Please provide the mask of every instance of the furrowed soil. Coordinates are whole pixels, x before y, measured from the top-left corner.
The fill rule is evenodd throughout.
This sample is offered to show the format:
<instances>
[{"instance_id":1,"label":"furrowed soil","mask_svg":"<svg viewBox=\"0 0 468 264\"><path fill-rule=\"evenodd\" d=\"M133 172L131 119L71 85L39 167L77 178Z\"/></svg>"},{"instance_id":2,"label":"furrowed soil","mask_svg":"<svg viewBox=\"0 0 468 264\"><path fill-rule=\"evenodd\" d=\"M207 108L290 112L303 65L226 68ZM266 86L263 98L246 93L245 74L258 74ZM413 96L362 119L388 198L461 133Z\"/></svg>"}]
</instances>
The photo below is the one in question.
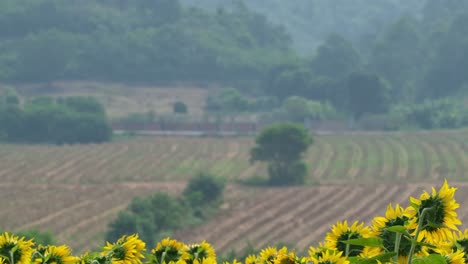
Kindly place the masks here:
<instances>
[{"instance_id":1,"label":"furrowed soil","mask_svg":"<svg viewBox=\"0 0 468 264\"><path fill-rule=\"evenodd\" d=\"M48 145L23 145L5 144L0 146L0 229L11 231L33 228L52 231L59 243L67 243L77 252L96 248L104 244L104 235L107 225L134 197L149 195L157 191L179 195L190 178L200 171L211 172L228 182L224 202L220 213L199 227L178 231L174 237L188 243L206 240L214 245L220 255L233 249L240 252L249 243L257 248L284 243L291 245L302 251L322 240L324 235L335 222L341 220L360 220L370 224L373 217L384 214L388 203L399 203L406 206L409 196L419 196L423 189L429 190L431 186L440 186L445 178L450 184L458 187L456 198L462 206L468 204L468 184L464 183L468 178L468 130L453 131L319 135L315 136L315 143L304 157L310 167L307 186L278 188L254 187L238 184L254 176L266 178L265 164L249 164L249 151L254 143L253 138L200 138L178 137L147 137L101 144L52 146ZM468 223L468 212L461 209L459 213L463 222Z\"/></svg>"}]
</instances>

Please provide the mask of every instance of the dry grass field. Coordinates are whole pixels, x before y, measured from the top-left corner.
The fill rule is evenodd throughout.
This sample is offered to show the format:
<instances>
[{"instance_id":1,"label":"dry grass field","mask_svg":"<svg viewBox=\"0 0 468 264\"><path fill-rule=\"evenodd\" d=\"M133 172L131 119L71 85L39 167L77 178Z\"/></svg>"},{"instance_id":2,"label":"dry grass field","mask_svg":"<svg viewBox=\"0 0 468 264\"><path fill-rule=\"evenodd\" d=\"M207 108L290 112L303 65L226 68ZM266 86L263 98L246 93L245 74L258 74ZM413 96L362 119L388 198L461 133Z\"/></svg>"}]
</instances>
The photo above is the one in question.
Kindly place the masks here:
<instances>
[{"instance_id":1,"label":"dry grass field","mask_svg":"<svg viewBox=\"0 0 468 264\"><path fill-rule=\"evenodd\" d=\"M186 103L190 114L196 117L203 115L203 110L205 99L212 89L208 88L191 87L190 85L184 85L167 87L161 86L157 87L149 86L129 86L124 84L77 81L75 82L68 81L66 82L55 82L48 84L22 85L16 86L23 100L37 96L51 96L55 97L62 96L92 96L97 98L105 107L110 118L116 118L124 116L130 113L145 113L149 111L153 111L158 114L163 114L172 113L172 107L173 103L180 100Z\"/></svg>"},{"instance_id":2,"label":"dry grass field","mask_svg":"<svg viewBox=\"0 0 468 264\"><path fill-rule=\"evenodd\" d=\"M405 202L409 195L418 195L422 187L439 185L445 177L453 184L460 187L456 197L463 204L468 204L468 185L462 183L468 179L468 130L431 132L330 135L315 136L315 143L305 157L310 167L309 185L302 187L278 188L248 187L237 184L254 176L266 176L265 165L248 163L248 151L253 145L253 138L199 138L177 137L146 137L97 145L0 145L0 229L12 231L29 228L36 228L52 231L59 241L71 245L76 251L102 244L103 236L107 223L137 195L148 195L159 190L177 194L184 188L186 180L200 171L208 171L228 181L228 186L222 212L214 219L196 229L180 232L175 235L187 242L205 239L213 243L220 254L231 249L242 249L249 241L257 247L284 242L294 245L301 250L320 239L334 221L345 219L358 219L368 221L375 215L383 214L388 202ZM468 211L462 210L462 221L468 223Z\"/></svg>"}]
</instances>

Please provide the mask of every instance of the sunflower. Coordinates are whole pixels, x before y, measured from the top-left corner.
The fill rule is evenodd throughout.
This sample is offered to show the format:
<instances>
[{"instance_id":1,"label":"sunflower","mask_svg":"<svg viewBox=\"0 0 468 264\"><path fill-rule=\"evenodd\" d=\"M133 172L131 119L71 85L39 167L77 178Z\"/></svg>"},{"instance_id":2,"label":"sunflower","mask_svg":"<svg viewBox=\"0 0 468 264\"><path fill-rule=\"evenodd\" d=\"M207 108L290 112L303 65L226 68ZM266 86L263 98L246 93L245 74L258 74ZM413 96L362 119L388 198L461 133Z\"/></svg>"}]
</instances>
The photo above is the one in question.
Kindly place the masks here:
<instances>
[{"instance_id":1,"label":"sunflower","mask_svg":"<svg viewBox=\"0 0 468 264\"><path fill-rule=\"evenodd\" d=\"M243 264L240 262L236 260L238 259L235 259L231 262L226 262L228 261L223 262L223 264Z\"/></svg>"},{"instance_id":2,"label":"sunflower","mask_svg":"<svg viewBox=\"0 0 468 264\"><path fill-rule=\"evenodd\" d=\"M78 264L109 264L112 262L111 261L110 257L104 256L97 253L91 253L93 254L85 253L83 255L78 258L77 259L75 263Z\"/></svg>"},{"instance_id":3,"label":"sunflower","mask_svg":"<svg viewBox=\"0 0 468 264\"><path fill-rule=\"evenodd\" d=\"M270 263L274 263L274 259L275 260L278 253L278 250L274 247L268 247L260 251L259 258L260 263L266 263L264 264Z\"/></svg>"},{"instance_id":4,"label":"sunflower","mask_svg":"<svg viewBox=\"0 0 468 264\"><path fill-rule=\"evenodd\" d=\"M387 229L394 226L404 226L410 218L410 208L403 208L397 204L394 209L391 204L389 204L385 213L385 217L380 216L373 219L373 223L372 228L374 235L382 240L383 244L383 248L388 252L394 252L395 250L396 234L398 233L388 231ZM399 250L399 263L404 262L410 251L411 246L411 242L409 239L402 236L400 241ZM417 246L415 250L416 255L422 254L422 250L421 246ZM382 253L383 249L379 248L375 248L377 254Z\"/></svg>"},{"instance_id":5,"label":"sunflower","mask_svg":"<svg viewBox=\"0 0 468 264\"><path fill-rule=\"evenodd\" d=\"M193 260L193 264L217 264L216 259L214 258L203 258L201 259L197 259Z\"/></svg>"},{"instance_id":6,"label":"sunflower","mask_svg":"<svg viewBox=\"0 0 468 264\"><path fill-rule=\"evenodd\" d=\"M464 252L464 254L465 262L468 263L468 229L465 229L463 233L461 232L460 232L453 234L453 238L451 248L454 252L455 251L458 249Z\"/></svg>"},{"instance_id":7,"label":"sunflower","mask_svg":"<svg viewBox=\"0 0 468 264\"><path fill-rule=\"evenodd\" d=\"M250 254L252 255L248 255L245 260L244 263L247 264L253 264L257 263L258 258L257 257L256 255Z\"/></svg>"},{"instance_id":8,"label":"sunflower","mask_svg":"<svg viewBox=\"0 0 468 264\"><path fill-rule=\"evenodd\" d=\"M32 247L34 244L32 240L27 240L23 237L19 238L13 235L11 235L6 232L0 235L0 256L2 256L3 262L5 264L29 264L31 261L31 256L33 251Z\"/></svg>"},{"instance_id":9,"label":"sunflower","mask_svg":"<svg viewBox=\"0 0 468 264\"><path fill-rule=\"evenodd\" d=\"M162 263L177 262L180 260L184 261L189 259L189 255L186 249L186 245L176 240L167 237L158 243L155 248L151 251L152 256L154 257L151 262L154 263Z\"/></svg>"},{"instance_id":10,"label":"sunflower","mask_svg":"<svg viewBox=\"0 0 468 264\"><path fill-rule=\"evenodd\" d=\"M331 232L327 232L325 240L326 240L325 247L332 250L340 251L344 253L346 252L347 244L342 242L352 239L367 238L371 236L371 231L369 227L364 227L364 223L360 223L356 221L349 227L347 221L343 222L338 222L332 227ZM355 245L349 245L349 249L348 256L356 256L363 255L366 251L364 247Z\"/></svg>"},{"instance_id":11,"label":"sunflower","mask_svg":"<svg viewBox=\"0 0 468 264\"><path fill-rule=\"evenodd\" d=\"M62 246L51 246L43 247L41 248L46 250L44 252L40 258L36 258L34 261L35 264L75 264L77 260L77 258L73 256L71 256L71 252L70 248L65 245L60 245Z\"/></svg>"},{"instance_id":12,"label":"sunflower","mask_svg":"<svg viewBox=\"0 0 468 264\"><path fill-rule=\"evenodd\" d=\"M422 235L417 237L418 241L425 239L430 243L435 243L448 240L452 238L452 234L451 230L458 231L457 225L461 225L461 221L459 220L455 211L460 206L454 199L456 188L448 186L447 180L445 180L443 185L438 192L433 187L431 196L428 192L424 192L420 197L420 199L410 197L411 210L410 211L410 220L407 227L411 230L415 230L412 235L416 234L416 230L422 214L425 210L425 215L421 222L420 233Z\"/></svg>"},{"instance_id":13,"label":"sunflower","mask_svg":"<svg viewBox=\"0 0 468 264\"><path fill-rule=\"evenodd\" d=\"M204 241L199 244L193 244L189 246L186 248L187 258L187 263L191 264L196 262L195 261L195 260L200 261L204 261L209 262L211 258L212 259L216 260L216 256L215 252L213 248L210 244L205 241Z\"/></svg>"},{"instance_id":14,"label":"sunflower","mask_svg":"<svg viewBox=\"0 0 468 264\"><path fill-rule=\"evenodd\" d=\"M139 239L137 234L134 235L121 237L116 243L112 244L108 242L103 251L102 255L111 257L113 263L118 264L140 264L142 263L141 259L144 257L141 251L145 250L145 243Z\"/></svg>"},{"instance_id":15,"label":"sunflower","mask_svg":"<svg viewBox=\"0 0 468 264\"><path fill-rule=\"evenodd\" d=\"M310 260L312 264L348 264L350 263L348 259L347 258L342 256L343 252L340 252L328 250L324 250L321 255L320 257L311 257Z\"/></svg>"},{"instance_id":16,"label":"sunflower","mask_svg":"<svg viewBox=\"0 0 468 264\"><path fill-rule=\"evenodd\" d=\"M464 264L465 262L465 255L463 250L453 250L445 248L437 248L436 247L435 252L439 254L445 258L447 264Z\"/></svg>"},{"instance_id":17,"label":"sunflower","mask_svg":"<svg viewBox=\"0 0 468 264\"><path fill-rule=\"evenodd\" d=\"M279 250L274 260L274 264L302 264L306 263L307 259L305 258L301 258L297 257L294 251L290 251L289 253L286 247L283 247L283 248Z\"/></svg>"}]
</instances>

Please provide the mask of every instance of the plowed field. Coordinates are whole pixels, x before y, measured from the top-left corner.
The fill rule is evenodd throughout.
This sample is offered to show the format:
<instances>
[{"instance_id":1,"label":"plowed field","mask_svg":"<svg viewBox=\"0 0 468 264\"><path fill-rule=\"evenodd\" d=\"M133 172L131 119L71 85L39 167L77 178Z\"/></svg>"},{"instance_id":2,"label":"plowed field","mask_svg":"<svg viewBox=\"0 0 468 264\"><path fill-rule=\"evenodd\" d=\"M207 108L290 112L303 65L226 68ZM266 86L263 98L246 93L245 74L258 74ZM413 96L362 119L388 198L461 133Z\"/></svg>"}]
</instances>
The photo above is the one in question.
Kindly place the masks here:
<instances>
[{"instance_id":1,"label":"plowed field","mask_svg":"<svg viewBox=\"0 0 468 264\"><path fill-rule=\"evenodd\" d=\"M232 184L239 180L244 180L252 176L266 174L264 165L248 163L248 151L253 145L253 138L200 138L154 137L97 145L55 146L0 145L0 229L13 231L28 228L38 228L52 231L59 242L70 244L75 250L82 251L88 246L101 245L107 223L136 196L150 194L158 190L170 191L176 194L184 187L186 180L199 171L209 171L218 176L229 180L230 184L226 194L224 209L220 215L205 225L193 230L181 232L176 235L187 242L205 239L213 243L220 253L232 249L242 249L248 241L258 247L285 241L301 249L322 238L327 229L337 220L348 219L370 220L374 215L383 213L388 202L403 202L411 195L416 195L420 193L419 183L438 184L446 177L451 183L467 181L468 177L468 131L452 132L368 134L315 136L316 141L306 156L310 169L309 180L321 186L285 188L254 188ZM462 204L468 204L468 187L461 183L457 196ZM464 222L468 222L468 211L461 211Z\"/></svg>"}]
</instances>

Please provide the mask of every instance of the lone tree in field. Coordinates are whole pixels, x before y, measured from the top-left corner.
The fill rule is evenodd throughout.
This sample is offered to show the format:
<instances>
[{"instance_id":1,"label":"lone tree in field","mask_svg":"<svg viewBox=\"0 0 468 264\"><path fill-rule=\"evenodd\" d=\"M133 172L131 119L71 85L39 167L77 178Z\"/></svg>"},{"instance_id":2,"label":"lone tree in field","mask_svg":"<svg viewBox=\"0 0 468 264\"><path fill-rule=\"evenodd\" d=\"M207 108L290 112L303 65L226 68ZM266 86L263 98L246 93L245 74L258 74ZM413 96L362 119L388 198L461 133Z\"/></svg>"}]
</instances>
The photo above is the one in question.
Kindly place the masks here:
<instances>
[{"instance_id":1,"label":"lone tree in field","mask_svg":"<svg viewBox=\"0 0 468 264\"><path fill-rule=\"evenodd\" d=\"M256 146L251 149L251 162L260 161L268 162L269 183L272 185L283 185L300 184L304 183L305 177L307 174L307 165L301 160L303 154L313 142L313 138L309 133L307 129L300 125L289 123L283 123L281 124L273 125L263 130L256 138Z\"/></svg>"}]
</instances>

